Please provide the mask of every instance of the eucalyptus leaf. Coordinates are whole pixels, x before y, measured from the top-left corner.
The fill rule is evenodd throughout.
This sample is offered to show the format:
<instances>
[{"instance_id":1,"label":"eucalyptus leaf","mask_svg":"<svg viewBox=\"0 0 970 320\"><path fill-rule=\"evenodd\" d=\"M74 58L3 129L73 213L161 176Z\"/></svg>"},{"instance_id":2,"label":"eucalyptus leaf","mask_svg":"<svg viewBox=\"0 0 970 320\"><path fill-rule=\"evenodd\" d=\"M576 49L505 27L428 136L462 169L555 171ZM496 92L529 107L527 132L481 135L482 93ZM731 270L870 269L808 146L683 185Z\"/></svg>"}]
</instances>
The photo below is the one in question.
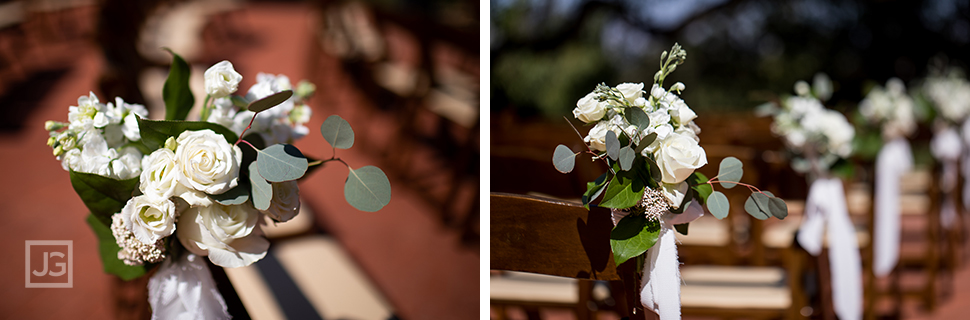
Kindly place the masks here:
<instances>
[{"instance_id":1,"label":"eucalyptus leaf","mask_svg":"<svg viewBox=\"0 0 970 320\"><path fill-rule=\"evenodd\" d=\"M654 132L649 134L641 139L637 146L635 150L636 154L641 154L643 150L655 141L658 135Z\"/></svg>"},{"instance_id":2,"label":"eucalyptus leaf","mask_svg":"<svg viewBox=\"0 0 970 320\"><path fill-rule=\"evenodd\" d=\"M206 122L196 121L166 120L155 120L143 119L136 116L139 128L142 143L150 150L155 150L162 147L169 137L177 137L183 132L187 130L195 131L209 129L221 135L225 138L227 143L234 144L238 139L237 135L231 130L218 124Z\"/></svg>"},{"instance_id":3,"label":"eucalyptus leaf","mask_svg":"<svg viewBox=\"0 0 970 320\"><path fill-rule=\"evenodd\" d=\"M603 199L598 206L610 208L623 209L631 207L637 204L642 199L645 186L642 182L638 181L631 172L618 172L609 182L603 195Z\"/></svg>"},{"instance_id":4,"label":"eucalyptus leaf","mask_svg":"<svg viewBox=\"0 0 970 320\"><path fill-rule=\"evenodd\" d=\"M608 173L602 173L598 178L591 182L587 182L587 191L582 195L582 200L584 207L589 208L589 204L601 195L605 189L604 187Z\"/></svg>"},{"instance_id":5,"label":"eucalyptus leaf","mask_svg":"<svg viewBox=\"0 0 970 320\"><path fill-rule=\"evenodd\" d=\"M134 279L144 275L150 269L155 265L153 264L148 264L140 266L130 266L126 264L118 258L118 253L121 249L117 244L110 227L110 221L107 225L92 213L85 219L97 237L99 250L104 272L115 275L126 281Z\"/></svg>"},{"instance_id":6,"label":"eucalyptus leaf","mask_svg":"<svg viewBox=\"0 0 970 320\"><path fill-rule=\"evenodd\" d=\"M610 238L610 242L614 257L614 261L617 266L634 257L641 255L653 246L657 241L659 236L660 228L658 221L646 219L643 215L633 215L631 214L621 219L611 232Z\"/></svg>"},{"instance_id":7,"label":"eucalyptus leaf","mask_svg":"<svg viewBox=\"0 0 970 320\"><path fill-rule=\"evenodd\" d=\"M776 197L769 191L764 191L768 196L768 205L769 211L771 215L779 219L783 219L787 217L788 213L787 204L780 198Z\"/></svg>"},{"instance_id":8,"label":"eucalyptus leaf","mask_svg":"<svg viewBox=\"0 0 970 320\"><path fill-rule=\"evenodd\" d=\"M246 98L236 95L230 95L229 97L234 106L238 107L242 110L246 110L249 104L249 102Z\"/></svg>"},{"instance_id":9,"label":"eucalyptus leaf","mask_svg":"<svg viewBox=\"0 0 970 320\"><path fill-rule=\"evenodd\" d=\"M70 171L69 175L71 183L76 193L92 213L92 215L105 224L110 225L112 215L121 211L134 192L138 187L139 181L138 177L126 180L118 180L94 174Z\"/></svg>"},{"instance_id":10,"label":"eucalyptus leaf","mask_svg":"<svg viewBox=\"0 0 970 320\"><path fill-rule=\"evenodd\" d=\"M335 148L340 149L347 149L352 147L354 143L354 132L349 123L338 115L330 115L321 126L321 133L325 140Z\"/></svg>"},{"instance_id":11,"label":"eucalyptus leaf","mask_svg":"<svg viewBox=\"0 0 970 320\"><path fill-rule=\"evenodd\" d=\"M741 161L734 157L726 157L720 163L717 180L721 181L740 182L743 175L743 169ZM737 184L726 182L721 182L721 186L728 189L733 188Z\"/></svg>"},{"instance_id":12,"label":"eucalyptus leaf","mask_svg":"<svg viewBox=\"0 0 970 320\"><path fill-rule=\"evenodd\" d=\"M209 194L208 196L218 203L226 206L233 205L239 205L244 203L249 200L250 194L250 187L249 183L243 183L240 181L237 186L226 191L220 194Z\"/></svg>"},{"instance_id":13,"label":"eucalyptus leaf","mask_svg":"<svg viewBox=\"0 0 970 320\"><path fill-rule=\"evenodd\" d=\"M770 213L768 196L764 194L755 192L750 195L747 199L744 206L746 212L755 218L761 220L765 220L772 216Z\"/></svg>"},{"instance_id":14,"label":"eucalyptus leaf","mask_svg":"<svg viewBox=\"0 0 970 320\"><path fill-rule=\"evenodd\" d=\"M293 90L284 90L254 101L249 103L246 109L249 111L255 112L257 113L269 109L278 105L284 102L288 99L293 95Z\"/></svg>"},{"instance_id":15,"label":"eucalyptus leaf","mask_svg":"<svg viewBox=\"0 0 970 320\"><path fill-rule=\"evenodd\" d=\"M259 151L257 157L256 163L258 163L259 174L268 181L273 182L280 182L298 179L304 175L308 167L308 162L305 156L294 146L287 144L276 144Z\"/></svg>"},{"instance_id":16,"label":"eucalyptus leaf","mask_svg":"<svg viewBox=\"0 0 970 320\"><path fill-rule=\"evenodd\" d=\"M572 152L567 146L560 144L556 147L554 152L553 159L553 163L557 171L563 173L567 173L571 172L574 168L575 164L575 159L577 154Z\"/></svg>"},{"instance_id":17,"label":"eucalyptus leaf","mask_svg":"<svg viewBox=\"0 0 970 320\"><path fill-rule=\"evenodd\" d=\"M612 130L608 130L606 135L605 142L607 150L607 154L609 158L613 160L617 160L619 154L620 144L616 134Z\"/></svg>"},{"instance_id":18,"label":"eucalyptus leaf","mask_svg":"<svg viewBox=\"0 0 970 320\"><path fill-rule=\"evenodd\" d=\"M627 145L619 150L619 161L622 171L629 171L632 167L635 158L635 154L632 148Z\"/></svg>"},{"instance_id":19,"label":"eucalyptus leaf","mask_svg":"<svg viewBox=\"0 0 970 320\"><path fill-rule=\"evenodd\" d=\"M167 48L163 49L172 54L173 58L169 73L162 90L162 96L165 103L166 111L165 120L185 120L193 106L195 99L189 87L190 68L184 59Z\"/></svg>"},{"instance_id":20,"label":"eucalyptus leaf","mask_svg":"<svg viewBox=\"0 0 970 320\"><path fill-rule=\"evenodd\" d=\"M713 191L707 199L707 203L706 206L713 216L720 220L728 216L730 209L730 204L726 196L722 193L718 191Z\"/></svg>"},{"instance_id":21,"label":"eucalyptus leaf","mask_svg":"<svg viewBox=\"0 0 970 320\"><path fill-rule=\"evenodd\" d=\"M688 236L689 223L685 223L683 224L678 224L674 225L675 230L679 233L686 236L687 234Z\"/></svg>"},{"instance_id":22,"label":"eucalyptus leaf","mask_svg":"<svg viewBox=\"0 0 970 320\"><path fill-rule=\"evenodd\" d=\"M642 108L636 107L626 108L625 111L628 121L633 125L637 127L637 131L641 132L650 126L650 119L646 112Z\"/></svg>"},{"instance_id":23,"label":"eucalyptus leaf","mask_svg":"<svg viewBox=\"0 0 970 320\"><path fill-rule=\"evenodd\" d=\"M258 172L258 160L250 164L248 168L249 172L249 178L252 189L251 192L254 208L261 210L267 210L273 197L273 189L271 184L260 176Z\"/></svg>"},{"instance_id":24,"label":"eucalyptus leaf","mask_svg":"<svg viewBox=\"0 0 970 320\"><path fill-rule=\"evenodd\" d=\"M389 203L391 198L391 189L388 178L382 170L373 166L366 166L355 170L349 167L349 172L348 177L344 187L344 192L345 198L349 204L361 211L372 212L378 211Z\"/></svg>"}]
</instances>

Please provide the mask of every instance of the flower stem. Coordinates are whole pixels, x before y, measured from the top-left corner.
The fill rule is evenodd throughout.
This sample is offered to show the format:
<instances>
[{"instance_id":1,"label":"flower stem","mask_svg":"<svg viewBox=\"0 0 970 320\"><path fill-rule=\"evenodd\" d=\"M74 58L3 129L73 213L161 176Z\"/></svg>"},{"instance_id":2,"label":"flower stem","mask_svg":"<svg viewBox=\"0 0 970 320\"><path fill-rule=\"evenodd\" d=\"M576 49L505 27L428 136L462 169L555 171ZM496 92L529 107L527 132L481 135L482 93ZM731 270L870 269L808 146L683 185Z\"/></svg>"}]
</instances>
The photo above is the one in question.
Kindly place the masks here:
<instances>
[{"instance_id":1,"label":"flower stem","mask_svg":"<svg viewBox=\"0 0 970 320\"><path fill-rule=\"evenodd\" d=\"M202 121L207 121L208 117L210 114L211 110L209 106L210 98L211 100L211 95L206 95L203 104L200 117Z\"/></svg>"},{"instance_id":2,"label":"flower stem","mask_svg":"<svg viewBox=\"0 0 970 320\"><path fill-rule=\"evenodd\" d=\"M246 131L250 129L255 118L258 114L259 113L255 113L252 118L250 122L246 128L242 131L235 145L238 145L240 141L244 141L243 138L243 137L246 132Z\"/></svg>"}]
</instances>

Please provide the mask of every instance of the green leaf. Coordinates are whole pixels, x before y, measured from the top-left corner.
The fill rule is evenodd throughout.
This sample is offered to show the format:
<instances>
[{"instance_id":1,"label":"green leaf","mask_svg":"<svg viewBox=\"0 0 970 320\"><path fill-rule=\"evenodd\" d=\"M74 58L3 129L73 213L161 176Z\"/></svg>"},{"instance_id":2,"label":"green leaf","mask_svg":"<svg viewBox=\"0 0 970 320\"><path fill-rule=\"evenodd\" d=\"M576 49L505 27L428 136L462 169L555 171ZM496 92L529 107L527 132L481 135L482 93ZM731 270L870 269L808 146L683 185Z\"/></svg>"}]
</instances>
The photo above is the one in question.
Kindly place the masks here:
<instances>
[{"instance_id":1,"label":"green leaf","mask_svg":"<svg viewBox=\"0 0 970 320\"><path fill-rule=\"evenodd\" d=\"M764 220L772 216L770 213L768 196L764 194L755 192L751 194L746 201L744 207L746 212L755 218L760 220Z\"/></svg>"},{"instance_id":2,"label":"green leaf","mask_svg":"<svg viewBox=\"0 0 970 320\"><path fill-rule=\"evenodd\" d=\"M631 207L637 204L642 198L645 187L645 185L637 179L635 173L629 172L618 172L610 181L605 191L603 200L600 202L599 206L608 208L623 209Z\"/></svg>"},{"instance_id":3,"label":"green leaf","mask_svg":"<svg viewBox=\"0 0 970 320\"><path fill-rule=\"evenodd\" d=\"M655 141L657 137L657 133L650 133L650 134L642 138L638 144L636 149L635 150L636 154L641 154L644 149Z\"/></svg>"},{"instance_id":4,"label":"green leaf","mask_svg":"<svg viewBox=\"0 0 970 320\"><path fill-rule=\"evenodd\" d=\"M553 163L557 171L563 173L567 173L571 172L574 168L575 164L575 159L577 154L572 152L567 146L560 144L556 147L554 152L553 159Z\"/></svg>"},{"instance_id":5,"label":"green leaf","mask_svg":"<svg viewBox=\"0 0 970 320\"><path fill-rule=\"evenodd\" d=\"M288 99L293 95L293 90L285 90L273 94L263 98L249 103L246 109L253 112L257 113L271 108L276 106L284 102Z\"/></svg>"},{"instance_id":6,"label":"green leaf","mask_svg":"<svg viewBox=\"0 0 970 320\"><path fill-rule=\"evenodd\" d=\"M138 122L142 142L149 150L155 150L163 146L168 137L177 137L183 132L188 130L195 131L209 129L223 136L226 140L226 142L232 144L236 142L238 138L234 132L227 128L218 124L206 122L194 121L170 120L149 120L136 117Z\"/></svg>"},{"instance_id":7,"label":"green leaf","mask_svg":"<svg viewBox=\"0 0 970 320\"><path fill-rule=\"evenodd\" d=\"M254 161L248 166L249 174L249 178L252 188L251 190L254 207L260 210L267 210L273 197L272 185L260 176L258 172L258 161Z\"/></svg>"},{"instance_id":8,"label":"green leaf","mask_svg":"<svg viewBox=\"0 0 970 320\"><path fill-rule=\"evenodd\" d=\"M683 223L685 224L680 224L674 225L675 230L679 233L686 236L687 234L688 236L688 231L689 223Z\"/></svg>"},{"instance_id":9,"label":"green leaf","mask_svg":"<svg viewBox=\"0 0 970 320\"><path fill-rule=\"evenodd\" d=\"M338 115L330 115L321 126L321 133L325 140L335 148L340 149L347 149L353 146L354 142L354 133L349 123Z\"/></svg>"},{"instance_id":10,"label":"green leaf","mask_svg":"<svg viewBox=\"0 0 970 320\"><path fill-rule=\"evenodd\" d=\"M185 120L194 103L195 99L189 87L190 69L189 65L178 55L167 48L163 49L172 54L173 58L169 73L162 90L162 95L166 108L165 120Z\"/></svg>"},{"instance_id":11,"label":"green leaf","mask_svg":"<svg viewBox=\"0 0 970 320\"><path fill-rule=\"evenodd\" d=\"M713 191L707 199L706 206L713 216L720 220L728 216L730 209L730 204L726 196L721 192L717 191Z\"/></svg>"},{"instance_id":12,"label":"green leaf","mask_svg":"<svg viewBox=\"0 0 970 320\"><path fill-rule=\"evenodd\" d=\"M593 202L604 190L604 188L608 174L608 172L601 174L595 181L587 182L587 191L582 195L582 200L584 207L589 208L589 203Z\"/></svg>"},{"instance_id":13,"label":"green leaf","mask_svg":"<svg viewBox=\"0 0 970 320\"><path fill-rule=\"evenodd\" d=\"M345 198L347 202L359 210L369 212L374 212L379 210L388 204L391 198L391 189L388 178L381 169L373 166L366 166L356 170L349 167L349 174L344 189Z\"/></svg>"},{"instance_id":14,"label":"green leaf","mask_svg":"<svg viewBox=\"0 0 970 320\"><path fill-rule=\"evenodd\" d=\"M779 219L783 219L787 217L788 213L787 204L780 198L776 197L769 191L764 191L769 197L768 207L771 215Z\"/></svg>"},{"instance_id":15,"label":"green leaf","mask_svg":"<svg viewBox=\"0 0 970 320\"><path fill-rule=\"evenodd\" d=\"M633 125L637 127L637 131L641 132L650 126L650 119L646 112L642 108L636 107L631 108L626 108L625 111L628 121Z\"/></svg>"},{"instance_id":16,"label":"green leaf","mask_svg":"<svg viewBox=\"0 0 970 320\"><path fill-rule=\"evenodd\" d=\"M646 219L643 215L633 215L632 214L621 219L611 232L610 241L615 263L618 266L631 258L641 255L654 245L658 239L660 228L658 221Z\"/></svg>"},{"instance_id":17,"label":"green leaf","mask_svg":"<svg viewBox=\"0 0 970 320\"><path fill-rule=\"evenodd\" d=\"M632 167L635 158L635 154L632 148L627 145L619 150L619 161L622 171L629 171Z\"/></svg>"},{"instance_id":18,"label":"green leaf","mask_svg":"<svg viewBox=\"0 0 970 320\"><path fill-rule=\"evenodd\" d=\"M130 266L126 264L118 258L118 253L121 249L117 244L113 235L110 229L110 219L107 225L94 214L90 214L86 220L94 232L98 240L99 251L105 273L114 274L127 281L137 278L145 274L147 270L151 269L154 264L150 264L139 266Z\"/></svg>"},{"instance_id":19,"label":"green leaf","mask_svg":"<svg viewBox=\"0 0 970 320\"><path fill-rule=\"evenodd\" d=\"M237 205L245 203L250 198L250 184L240 181L237 186L220 194L209 194L208 196L220 204L228 206L231 205Z\"/></svg>"},{"instance_id":20,"label":"green leaf","mask_svg":"<svg viewBox=\"0 0 970 320\"><path fill-rule=\"evenodd\" d=\"M620 146L620 143L617 137L616 133L611 130L609 130L606 135L605 142L607 150L607 154L609 158L615 161L618 158Z\"/></svg>"},{"instance_id":21,"label":"green leaf","mask_svg":"<svg viewBox=\"0 0 970 320\"><path fill-rule=\"evenodd\" d=\"M248 99L247 101L246 98L236 95L230 95L230 100L233 104L235 106L241 109L242 110L246 110L246 109L249 105Z\"/></svg>"},{"instance_id":22,"label":"green leaf","mask_svg":"<svg viewBox=\"0 0 970 320\"><path fill-rule=\"evenodd\" d=\"M702 204L706 204L709 196L713 191L712 185L707 183L708 179L705 175L699 172L695 171L686 180L691 187L694 191L696 195L700 200Z\"/></svg>"},{"instance_id":23,"label":"green leaf","mask_svg":"<svg viewBox=\"0 0 970 320\"><path fill-rule=\"evenodd\" d=\"M649 157L643 157L646 159L646 163L649 169L650 178L658 184L662 181L662 175L660 171L659 167L655 160L654 160Z\"/></svg>"},{"instance_id":24,"label":"green leaf","mask_svg":"<svg viewBox=\"0 0 970 320\"><path fill-rule=\"evenodd\" d=\"M743 170L741 161L734 157L728 157L723 159L720 163L718 175L718 181L740 182L741 178L743 174ZM733 183L722 182L721 186L728 189L732 188L737 185Z\"/></svg>"},{"instance_id":25,"label":"green leaf","mask_svg":"<svg viewBox=\"0 0 970 320\"><path fill-rule=\"evenodd\" d=\"M259 151L257 157L259 173L266 180L272 182L280 182L298 179L304 175L308 167L308 162L305 156L294 146L287 144L276 144Z\"/></svg>"},{"instance_id":26,"label":"green leaf","mask_svg":"<svg viewBox=\"0 0 970 320\"><path fill-rule=\"evenodd\" d=\"M71 171L69 173L71 184L78 195L95 217L105 224L110 226L111 220L111 216L115 213L120 212L137 188L139 183L138 177L126 180L118 180L94 174Z\"/></svg>"}]
</instances>

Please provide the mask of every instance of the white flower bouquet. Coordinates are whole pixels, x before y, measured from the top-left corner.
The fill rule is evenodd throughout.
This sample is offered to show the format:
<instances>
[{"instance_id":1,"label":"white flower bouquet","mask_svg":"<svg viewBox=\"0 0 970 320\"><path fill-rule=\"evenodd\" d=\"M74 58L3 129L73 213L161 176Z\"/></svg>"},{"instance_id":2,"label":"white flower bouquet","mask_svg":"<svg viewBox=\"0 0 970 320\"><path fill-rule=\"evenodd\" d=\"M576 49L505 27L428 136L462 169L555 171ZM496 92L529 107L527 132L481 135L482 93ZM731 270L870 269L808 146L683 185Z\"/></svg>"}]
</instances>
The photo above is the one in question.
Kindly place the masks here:
<instances>
[{"instance_id":1,"label":"white flower bouquet","mask_svg":"<svg viewBox=\"0 0 970 320\"><path fill-rule=\"evenodd\" d=\"M361 211L378 211L390 201L390 184L384 172L373 165L355 169L336 156L335 150L351 148L355 139L349 122L335 115L328 117L321 127L321 133L334 151L334 157L321 160L309 159L291 143L307 134L311 110L305 101L314 91L313 85L305 82L299 84L295 92L286 76L259 74L255 83L244 96L234 95L242 78L226 60L205 71L205 98L201 112L201 121L186 121L195 100L188 86L189 65L173 52L173 63L163 89L166 111L165 120L149 120L144 106L126 103L120 97L104 105L93 93L78 98L78 105L69 107L68 123L49 121L45 124L51 136L47 143L70 177L74 189L91 212L87 221L99 238L104 271L130 281L158 266L149 283L149 297L155 318L197 317L217 319L230 317L202 257L221 267L245 267L263 258L269 246L260 229L267 217L276 222L289 221L301 210L300 194L297 182L310 169L331 161L338 161L348 166L349 172L344 188L345 200Z\"/></svg>"},{"instance_id":2,"label":"white flower bouquet","mask_svg":"<svg viewBox=\"0 0 970 320\"><path fill-rule=\"evenodd\" d=\"M727 196L713 189L714 183L728 189L741 184L752 192L745 206L746 212L760 219L788 216L785 202L770 193L740 182L743 171L741 161L733 157L725 158L720 164L718 176L710 179L695 170L707 164L707 155L699 143L700 128L692 122L698 115L677 95L686 88L680 81L666 90L663 85L665 78L686 60L686 51L676 44L661 55L661 69L656 74L649 92L645 92L643 83L625 83L612 87L602 84L578 101L573 113L576 118L592 127L583 139L589 150L574 152L564 145L557 146L553 156L554 166L562 173L572 172L578 154L589 153L595 161L602 161L609 170L594 181L587 183L587 191L582 197L583 205L612 208L615 226L610 239L615 264L619 265L634 257L642 257L644 282L641 303L658 312L662 319L679 318L679 275L669 273L677 270L675 241L672 229L686 234L688 223L704 213L704 204L709 212L719 219L726 217L730 209Z\"/></svg>"}]
</instances>

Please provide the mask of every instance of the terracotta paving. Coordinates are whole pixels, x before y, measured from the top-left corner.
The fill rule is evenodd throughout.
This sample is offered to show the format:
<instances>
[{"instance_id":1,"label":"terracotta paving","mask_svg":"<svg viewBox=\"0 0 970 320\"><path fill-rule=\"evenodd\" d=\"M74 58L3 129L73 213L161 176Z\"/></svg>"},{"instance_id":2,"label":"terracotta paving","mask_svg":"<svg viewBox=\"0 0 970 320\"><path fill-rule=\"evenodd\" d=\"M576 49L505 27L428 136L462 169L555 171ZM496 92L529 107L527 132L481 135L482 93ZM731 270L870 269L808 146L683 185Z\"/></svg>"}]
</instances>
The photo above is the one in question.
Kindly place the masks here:
<instances>
[{"instance_id":1,"label":"terracotta paving","mask_svg":"<svg viewBox=\"0 0 970 320\"><path fill-rule=\"evenodd\" d=\"M100 53L90 42L80 40L68 48L68 71L30 105L21 130L0 132L0 208L5 221L0 226L0 250L6 258L0 269L0 319L36 319L59 318L104 319L114 317L112 277L102 272L95 237L84 222L87 210L72 189L67 174L51 155L43 122L49 119L66 120L68 106L75 104L77 97L95 89L103 63ZM349 206L343 198L343 185L348 169L335 165L329 165L314 172L301 182L301 194L314 210L324 230L336 237L391 304L397 316L404 319L470 319L478 316L479 258L478 243L463 242L460 230L443 225L436 206L424 200L422 193L436 191L410 189L391 171L392 201L383 210L375 213L360 212ZM316 130L328 115L339 114L355 126L358 145L373 144L371 148L361 147L339 151L338 155L353 166L375 165L387 169L380 155L369 151L387 145L395 133L395 117L374 111L374 106L341 69L337 59L326 56L315 57L319 68L310 71L311 47L315 40L310 30L316 20L312 10L304 4L246 4L238 17L255 41L245 48L234 47L230 56L207 58L230 59L245 78L239 88L248 88L254 81L256 72L287 74L294 83L302 79L314 78L319 91L310 102L315 111L309 124L312 133L296 145L309 156L330 157L330 148ZM73 240L74 286L69 289L24 289L24 244L25 240ZM460 196L466 207L473 206L478 180L462 182ZM418 165L435 165L434 153L416 148ZM65 56L65 51L41 51L39 55ZM206 48L219 47L208 42Z\"/></svg>"}]
</instances>

